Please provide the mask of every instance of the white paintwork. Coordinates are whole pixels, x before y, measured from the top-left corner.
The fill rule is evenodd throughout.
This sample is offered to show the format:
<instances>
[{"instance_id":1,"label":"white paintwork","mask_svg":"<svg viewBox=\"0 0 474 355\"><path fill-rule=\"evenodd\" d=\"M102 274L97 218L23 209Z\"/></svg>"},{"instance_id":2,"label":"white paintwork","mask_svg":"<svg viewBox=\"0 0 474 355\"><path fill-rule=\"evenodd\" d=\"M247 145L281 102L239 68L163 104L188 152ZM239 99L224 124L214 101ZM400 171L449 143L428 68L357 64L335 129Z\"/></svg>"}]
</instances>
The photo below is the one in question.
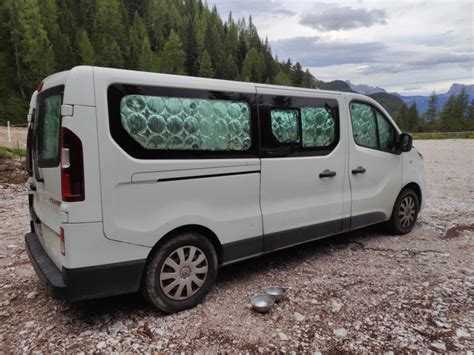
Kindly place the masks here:
<instances>
[{"instance_id":1,"label":"white paintwork","mask_svg":"<svg viewBox=\"0 0 474 355\"><path fill-rule=\"evenodd\" d=\"M167 233L181 226L194 224L206 227L214 233L222 244L270 233L381 210L389 217L400 188L415 181L425 193L425 184L421 159L415 150L401 155L390 154L357 146L353 139L348 104L354 98L371 103L389 117L383 108L373 100L362 95L267 85L92 67L76 67L70 71L59 73L45 79L44 89L59 85L65 85L63 104L73 107L64 109L63 126L73 131L82 141L84 153L85 201L71 203L61 202L60 168L41 169L46 183L37 183L38 189L35 195L35 211L48 229L48 242L41 242L58 267L65 266L69 268L106 264L147 258L152 247ZM263 159L255 158L224 159L142 160L131 157L112 139L109 127L107 99L107 87L116 83L238 92L251 94L262 93L331 98L338 100L340 116L340 142L333 152L326 156ZM242 175L162 182L157 180L178 177L220 174L230 172L253 172ZM59 238L54 242L54 233L58 234L60 226L65 230L66 256L59 254ZM319 180L319 173L326 169L337 171L336 178ZM350 171L360 165L366 166L367 174L354 177Z\"/></svg>"},{"instance_id":2,"label":"white paintwork","mask_svg":"<svg viewBox=\"0 0 474 355\"><path fill-rule=\"evenodd\" d=\"M352 202L351 207L351 215L354 216L370 213L381 212L385 214L386 220L390 219L394 203L401 190L402 166L403 154L399 155L360 146L355 143L352 130L352 124L349 124L349 136L348 140L349 148L349 168L348 170L350 178ZM347 120L350 123L349 105L352 100L356 100L367 103L377 108L388 118L391 116L374 100L369 97L355 94L346 94L346 104L343 108L346 110ZM354 175L350 172L360 166L364 167L367 172L363 174ZM394 121L390 119L391 123L400 132Z\"/></svg>"},{"instance_id":3,"label":"white paintwork","mask_svg":"<svg viewBox=\"0 0 474 355\"><path fill-rule=\"evenodd\" d=\"M343 191L344 185L349 183L346 172L346 166L345 162L347 141L342 137L334 150L328 156L306 156L291 158L261 158L261 205L265 235L285 230L336 220L343 218ZM260 94L336 99L340 108L344 104L343 96L339 93L302 92L294 89L281 89L258 87L256 91ZM336 172L336 177L319 179L319 174L327 169ZM345 137L347 127L343 123L340 128L340 136Z\"/></svg>"}]
</instances>

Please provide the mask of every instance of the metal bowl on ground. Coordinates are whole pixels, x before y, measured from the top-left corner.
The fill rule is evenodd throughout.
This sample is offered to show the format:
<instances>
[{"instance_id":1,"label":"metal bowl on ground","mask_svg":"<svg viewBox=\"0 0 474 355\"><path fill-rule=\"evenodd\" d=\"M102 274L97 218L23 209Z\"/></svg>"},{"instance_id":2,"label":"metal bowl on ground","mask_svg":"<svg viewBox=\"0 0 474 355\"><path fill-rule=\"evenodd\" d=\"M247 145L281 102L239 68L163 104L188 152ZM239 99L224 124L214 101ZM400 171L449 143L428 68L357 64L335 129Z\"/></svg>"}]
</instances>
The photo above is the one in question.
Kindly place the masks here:
<instances>
[{"instance_id":1,"label":"metal bowl on ground","mask_svg":"<svg viewBox=\"0 0 474 355\"><path fill-rule=\"evenodd\" d=\"M265 287L264 292L267 294L273 297L275 300L277 302L283 299L286 289L282 287L276 286L271 286L266 288Z\"/></svg>"},{"instance_id":2,"label":"metal bowl on ground","mask_svg":"<svg viewBox=\"0 0 474 355\"><path fill-rule=\"evenodd\" d=\"M251 304L254 310L261 313L265 313L269 311L274 304L275 302L275 298L265 293L255 294L251 299Z\"/></svg>"}]
</instances>

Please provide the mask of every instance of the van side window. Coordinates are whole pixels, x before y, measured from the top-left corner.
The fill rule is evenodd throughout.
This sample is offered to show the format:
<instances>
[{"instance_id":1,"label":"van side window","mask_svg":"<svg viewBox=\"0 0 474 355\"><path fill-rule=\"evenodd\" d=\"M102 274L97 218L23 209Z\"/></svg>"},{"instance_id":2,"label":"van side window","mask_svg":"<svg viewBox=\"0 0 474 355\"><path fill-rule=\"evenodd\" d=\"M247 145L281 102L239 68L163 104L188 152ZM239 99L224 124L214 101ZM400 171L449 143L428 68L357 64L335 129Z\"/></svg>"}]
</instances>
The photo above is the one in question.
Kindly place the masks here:
<instances>
[{"instance_id":1,"label":"van side window","mask_svg":"<svg viewBox=\"0 0 474 355\"><path fill-rule=\"evenodd\" d=\"M299 124L299 114L298 110L294 109L271 109L271 122L272 132L276 139L281 143L296 143L300 142L299 131L300 133Z\"/></svg>"},{"instance_id":2,"label":"van side window","mask_svg":"<svg viewBox=\"0 0 474 355\"><path fill-rule=\"evenodd\" d=\"M303 147L327 147L334 143L336 138L335 125L335 119L327 109L322 107L301 107L302 125L302 129Z\"/></svg>"},{"instance_id":3,"label":"van side window","mask_svg":"<svg viewBox=\"0 0 474 355\"><path fill-rule=\"evenodd\" d=\"M249 150L251 143L251 119L249 103L242 101L222 100L138 95L125 95L120 101L120 114L122 126L130 136L144 148L154 150L172 150L223 151L242 151Z\"/></svg>"},{"instance_id":4,"label":"van side window","mask_svg":"<svg viewBox=\"0 0 474 355\"><path fill-rule=\"evenodd\" d=\"M352 122L353 134L356 144L366 147L378 149L379 145L378 142L376 117L374 109L369 105L355 102L350 104L350 110L352 118Z\"/></svg>"},{"instance_id":5,"label":"van side window","mask_svg":"<svg viewBox=\"0 0 474 355\"><path fill-rule=\"evenodd\" d=\"M379 134L380 149L386 151L392 152L395 151L396 145L396 133L395 129L382 114L378 111L376 111L377 121L378 128Z\"/></svg>"},{"instance_id":6,"label":"van side window","mask_svg":"<svg viewBox=\"0 0 474 355\"><path fill-rule=\"evenodd\" d=\"M368 104L354 102L350 104L350 108L352 119L353 134L356 144L367 147L389 152L393 152L396 150L397 136L397 132L394 127L381 112L374 107Z\"/></svg>"}]
</instances>

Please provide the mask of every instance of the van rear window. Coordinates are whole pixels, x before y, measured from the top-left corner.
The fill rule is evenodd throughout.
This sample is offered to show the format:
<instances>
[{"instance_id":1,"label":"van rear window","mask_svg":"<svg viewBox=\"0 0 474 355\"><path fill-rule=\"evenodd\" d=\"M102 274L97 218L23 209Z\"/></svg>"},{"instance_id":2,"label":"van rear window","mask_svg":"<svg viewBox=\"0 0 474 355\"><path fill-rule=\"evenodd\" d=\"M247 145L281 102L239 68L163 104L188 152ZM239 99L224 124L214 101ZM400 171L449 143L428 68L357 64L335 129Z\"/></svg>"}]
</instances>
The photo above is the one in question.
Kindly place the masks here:
<instances>
[{"instance_id":1,"label":"van rear window","mask_svg":"<svg viewBox=\"0 0 474 355\"><path fill-rule=\"evenodd\" d=\"M246 101L217 100L139 95L126 95L121 99L120 106L121 123L126 132L145 149L160 150L231 151L244 151L249 150L251 143L251 118L249 105Z\"/></svg>"},{"instance_id":2,"label":"van rear window","mask_svg":"<svg viewBox=\"0 0 474 355\"><path fill-rule=\"evenodd\" d=\"M62 95L63 87L61 86L46 91L38 95L37 104L34 126L35 143L34 148L35 149L39 167L57 167L59 163L60 129L61 123L61 113Z\"/></svg>"}]
</instances>

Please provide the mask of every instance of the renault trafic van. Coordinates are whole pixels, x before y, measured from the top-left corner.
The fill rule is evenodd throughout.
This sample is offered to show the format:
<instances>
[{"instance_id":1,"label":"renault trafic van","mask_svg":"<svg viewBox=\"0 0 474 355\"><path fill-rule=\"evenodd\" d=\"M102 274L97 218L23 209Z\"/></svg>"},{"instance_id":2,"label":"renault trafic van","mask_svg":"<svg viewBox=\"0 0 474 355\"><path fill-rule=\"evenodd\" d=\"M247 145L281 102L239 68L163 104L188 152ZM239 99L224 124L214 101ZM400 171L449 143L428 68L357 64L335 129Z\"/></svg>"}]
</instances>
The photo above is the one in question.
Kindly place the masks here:
<instances>
[{"instance_id":1,"label":"renault trafic van","mask_svg":"<svg viewBox=\"0 0 474 355\"><path fill-rule=\"evenodd\" d=\"M384 108L371 98L357 94L82 66L47 77L39 86L32 103L30 151L31 169L31 232L25 236L27 252L36 271L52 297L73 301L141 291L153 305L166 312L174 312L192 307L201 302L210 289L220 266L298 244L379 223L385 223L393 234L403 234L411 231L425 200L425 184L422 157L413 147L410 135L401 132Z\"/></svg>"}]
</instances>

